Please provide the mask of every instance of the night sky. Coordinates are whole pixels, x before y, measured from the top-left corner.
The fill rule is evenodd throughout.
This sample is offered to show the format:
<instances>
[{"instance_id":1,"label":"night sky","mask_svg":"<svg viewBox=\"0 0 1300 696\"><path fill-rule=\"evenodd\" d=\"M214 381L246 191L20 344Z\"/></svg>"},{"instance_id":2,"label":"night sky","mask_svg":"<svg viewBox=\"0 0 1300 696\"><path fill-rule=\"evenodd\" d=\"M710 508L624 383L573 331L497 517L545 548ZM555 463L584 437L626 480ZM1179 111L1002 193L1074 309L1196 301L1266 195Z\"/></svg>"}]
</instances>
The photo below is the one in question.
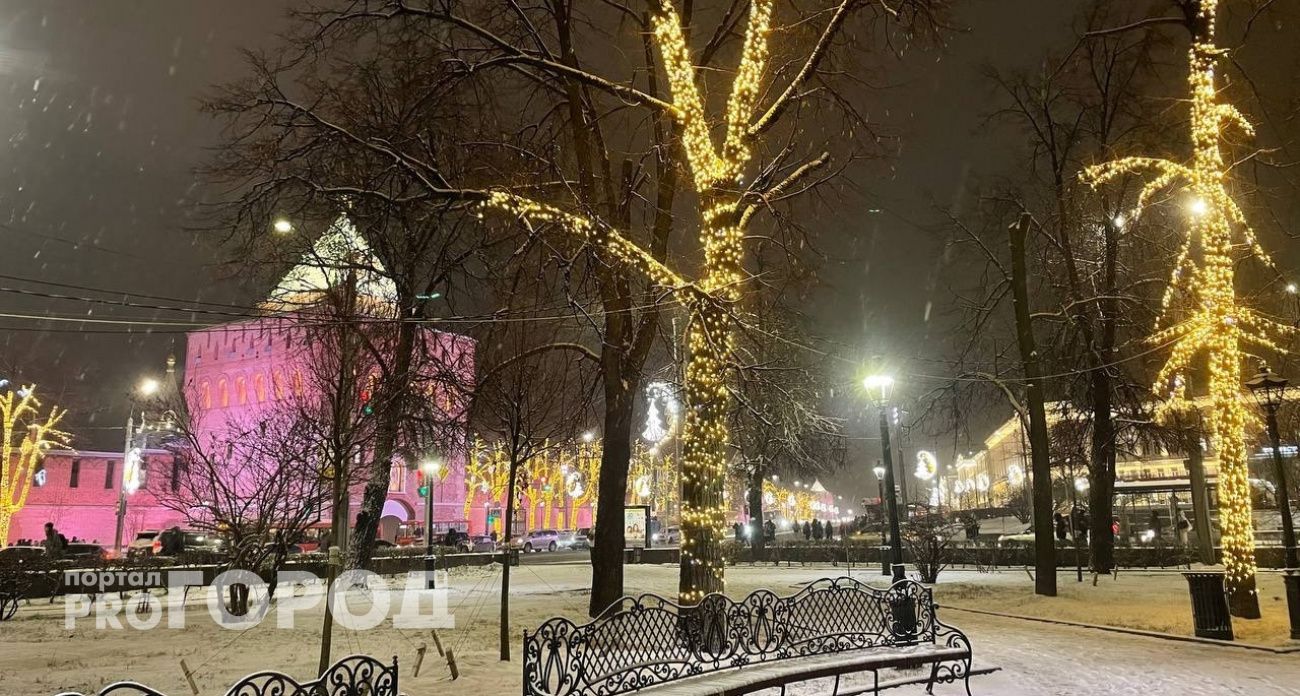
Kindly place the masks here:
<instances>
[{"instance_id":1,"label":"night sky","mask_svg":"<svg viewBox=\"0 0 1300 696\"><path fill-rule=\"evenodd\" d=\"M198 186L193 171L217 141L216 124L197 111L198 97L212 85L242 74L240 49L272 46L288 3L277 0L141 1L3 0L0 7L0 129L8 143L0 173L0 312L108 320L157 318L157 311L24 296L15 289L83 296L83 289L26 283L26 278L133 294L132 301L164 305L204 302L246 304L257 301L267 288L263 282L236 283L218 261L224 256L195 234L197 204L215 194ZM825 219L845 253L823 273L827 285L811 310L840 351L843 379L851 381L864 357L879 353L912 357L940 357L948 344L934 318L949 299L939 238L929 229L936 220L935 207L958 201L975 179L1003 174L1011 163L1015 144L1005 134L979 128L993 96L978 74L986 64L1003 70L1032 68L1051 47L1070 41L1068 22L1084 3L1071 0L977 0L961 4L957 22L970 30L952 35L941 50L910 51L892 70L873 117L901 132L904 141L898 158L856 171L853 189ZM184 326L159 326L150 334L118 324L85 324L0 318L0 369L46 385L57 401L73 408L79 445L112 447L119 439L130 386L146 373L158 374L169 351L182 355ZM166 322L183 316L167 312Z\"/></svg>"}]
</instances>

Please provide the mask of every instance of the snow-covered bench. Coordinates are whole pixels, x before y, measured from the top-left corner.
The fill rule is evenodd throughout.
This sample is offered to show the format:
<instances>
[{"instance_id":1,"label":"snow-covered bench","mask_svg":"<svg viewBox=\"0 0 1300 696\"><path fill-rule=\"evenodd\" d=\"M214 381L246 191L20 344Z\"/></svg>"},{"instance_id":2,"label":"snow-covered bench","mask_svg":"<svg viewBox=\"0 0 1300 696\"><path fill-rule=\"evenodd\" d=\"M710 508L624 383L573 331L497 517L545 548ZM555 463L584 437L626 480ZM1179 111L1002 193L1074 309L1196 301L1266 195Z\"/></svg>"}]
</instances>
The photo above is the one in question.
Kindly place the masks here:
<instances>
[{"instance_id":1,"label":"snow-covered bench","mask_svg":"<svg viewBox=\"0 0 1300 696\"><path fill-rule=\"evenodd\" d=\"M834 677L834 693L839 694L843 675L871 672L871 686L852 689L853 694L924 682L930 692L935 684L962 681L970 695L971 645L964 633L939 621L930 588L906 579L888 588L874 588L850 578L817 580L794 595L781 597L768 590L758 590L738 602L715 593L693 607L682 607L655 595L622 598L590 623L579 625L564 618L552 618L524 636L523 689L524 696L608 696L648 692L654 696L739 695L786 685L812 679ZM880 670L929 666L928 675L881 680Z\"/></svg>"},{"instance_id":2,"label":"snow-covered bench","mask_svg":"<svg viewBox=\"0 0 1300 696\"><path fill-rule=\"evenodd\" d=\"M267 671L251 674L233 685L226 691L226 696L399 696L397 657L388 666L369 656L354 655L342 659L332 665L316 679L301 683L280 672ZM166 696L156 690L134 682L117 682L97 692L95 696ZM58 696L84 696L71 691Z\"/></svg>"}]
</instances>

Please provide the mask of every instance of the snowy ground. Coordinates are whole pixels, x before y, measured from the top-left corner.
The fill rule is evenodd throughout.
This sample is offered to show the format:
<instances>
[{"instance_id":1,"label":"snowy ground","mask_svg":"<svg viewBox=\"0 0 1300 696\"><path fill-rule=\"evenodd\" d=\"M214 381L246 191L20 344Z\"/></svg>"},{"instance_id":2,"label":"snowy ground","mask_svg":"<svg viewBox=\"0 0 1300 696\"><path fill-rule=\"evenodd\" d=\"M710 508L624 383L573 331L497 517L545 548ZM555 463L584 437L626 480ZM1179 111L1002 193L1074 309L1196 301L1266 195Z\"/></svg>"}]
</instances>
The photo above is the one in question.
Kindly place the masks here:
<instances>
[{"instance_id":1,"label":"snowy ground","mask_svg":"<svg viewBox=\"0 0 1300 696\"><path fill-rule=\"evenodd\" d=\"M1103 576L1093 586L1091 575L1085 571L1080 584L1074 571L1058 573L1058 595L1055 599L1033 595L1033 582L1022 569L1004 569L994 574L944 573L935 594L941 604L1082 623L1130 628L1189 636L1194 632L1187 582L1177 570L1123 570L1117 577ZM1290 640L1284 584L1280 573L1262 570L1257 577L1262 619L1253 621L1235 620L1234 629L1238 642L1284 647L1298 645Z\"/></svg>"},{"instance_id":2,"label":"snowy ground","mask_svg":"<svg viewBox=\"0 0 1300 696\"><path fill-rule=\"evenodd\" d=\"M271 667L304 677L315 669L320 633L320 610L301 613L295 629L278 629L271 620L244 632L217 627L197 601L186 609L186 629L96 630L90 622L66 630L62 604L24 606L14 620L0 625L0 695L40 696L66 689L93 691L109 682L130 677L175 696L190 694L179 663L183 659L193 671L201 694L215 694L250 671ZM977 666L997 666L1002 671L973 680L974 693L1001 696L1087 694L1198 695L1244 694L1263 696L1300 693L1300 655L1276 655L997 618L952 611L942 617L966 631L974 643ZM585 612L590 569L577 565L525 566L512 573L513 663L497 660L497 568L465 569L454 575L448 603L457 625L439 631L444 646L454 649L462 676L452 685L446 664L435 653L429 631L397 630L389 625L362 632L335 629L334 656L362 651L377 656L397 655L402 662L402 689L413 696L454 693L488 696L520 693L519 633L556 613L578 618ZM739 567L728 570L728 591L739 595L763 585L787 594L814 578L842 574L844 569ZM676 581L676 567L629 566L627 591L672 594ZM1010 573L987 575L954 571L944 576L955 591L972 582L1010 588L1020 582ZM413 674L419 644L429 645L419 676ZM791 695L818 693L817 684L790 690ZM938 694L962 694L959 685L936 688ZM900 693L922 693L921 687Z\"/></svg>"}]
</instances>

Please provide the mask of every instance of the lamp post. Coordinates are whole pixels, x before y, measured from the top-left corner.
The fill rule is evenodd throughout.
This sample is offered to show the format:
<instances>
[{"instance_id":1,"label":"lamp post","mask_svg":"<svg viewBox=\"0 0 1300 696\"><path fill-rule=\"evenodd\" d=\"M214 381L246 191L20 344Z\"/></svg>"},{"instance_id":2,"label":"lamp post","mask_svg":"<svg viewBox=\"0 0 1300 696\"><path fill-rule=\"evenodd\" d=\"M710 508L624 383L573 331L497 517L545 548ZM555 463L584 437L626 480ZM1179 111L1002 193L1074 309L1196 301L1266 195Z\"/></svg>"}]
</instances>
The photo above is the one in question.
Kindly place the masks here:
<instances>
[{"instance_id":1,"label":"lamp post","mask_svg":"<svg viewBox=\"0 0 1300 696\"><path fill-rule=\"evenodd\" d=\"M1259 372L1245 383L1259 405L1266 413L1268 430L1277 479L1277 502L1282 521L1284 551L1286 569L1300 569L1300 563L1297 559L1295 531L1290 508L1289 493L1286 472L1280 449L1280 438L1276 415L1277 410L1283 402L1288 380L1273 374L1266 365L1261 364Z\"/></svg>"},{"instance_id":2,"label":"lamp post","mask_svg":"<svg viewBox=\"0 0 1300 696\"><path fill-rule=\"evenodd\" d=\"M432 555L434 543L433 538L433 482L441 471L442 463L439 459L431 458L422 462L421 469L424 475L425 487L425 554Z\"/></svg>"},{"instance_id":3,"label":"lamp post","mask_svg":"<svg viewBox=\"0 0 1300 696\"><path fill-rule=\"evenodd\" d=\"M878 487L878 499L882 513L880 525L881 540L880 544L881 550L880 558L881 556L882 575L891 575L889 560L885 553L885 549L888 545L887 534L887 525L885 512L884 483L884 479L886 472L886 468L878 463L874 468L873 471L877 479Z\"/></svg>"},{"instance_id":4,"label":"lamp post","mask_svg":"<svg viewBox=\"0 0 1300 696\"><path fill-rule=\"evenodd\" d=\"M890 545L890 559L895 580L901 580L903 558L902 554L900 526L898 514L893 464L891 454L889 413L887 408L894 381L892 377L885 375L872 375L864 379L864 386L878 407L883 466L885 470L884 483L889 519Z\"/></svg>"},{"instance_id":5,"label":"lamp post","mask_svg":"<svg viewBox=\"0 0 1300 696\"><path fill-rule=\"evenodd\" d=\"M139 470L142 464L143 452L137 452L135 443L137 433L135 425L133 399L131 412L128 416L123 454L121 478L116 512L114 546L115 556L120 558L122 553L125 517L128 495L138 489L140 483ZM158 379L146 378L137 385L136 394L141 397L148 398L156 396L162 387ZM147 444L145 415L142 410L139 431ZM128 479L132 471L136 472L134 476Z\"/></svg>"},{"instance_id":6,"label":"lamp post","mask_svg":"<svg viewBox=\"0 0 1300 696\"><path fill-rule=\"evenodd\" d=\"M433 546L433 482L441 472L443 464L438 458L430 458L421 463L421 469L424 475L425 487L425 567L427 575L426 589L435 589L436 585L435 575L436 571Z\"/></svg>"},{"instance_id":7,"label":"lamp post","mask_svg":"<svg viewBox=\"0 0 1300 696\"><path fill-rule=\"evenodd\" d=\"M1295 531L1290 509L1289 494L1285 468L1280 451L1280 437L1275 413L1284 399L1288 380L1272 374L1266 365L1261 364L1259 373L1245 383L1258 403L1266 412L1268 430L1277 477L1277 503L1282 518L1285 564L1284 582L1286 587L1291 639L1300 641L1300 563L1297 559Z\"/></svg>"}]
</instances>

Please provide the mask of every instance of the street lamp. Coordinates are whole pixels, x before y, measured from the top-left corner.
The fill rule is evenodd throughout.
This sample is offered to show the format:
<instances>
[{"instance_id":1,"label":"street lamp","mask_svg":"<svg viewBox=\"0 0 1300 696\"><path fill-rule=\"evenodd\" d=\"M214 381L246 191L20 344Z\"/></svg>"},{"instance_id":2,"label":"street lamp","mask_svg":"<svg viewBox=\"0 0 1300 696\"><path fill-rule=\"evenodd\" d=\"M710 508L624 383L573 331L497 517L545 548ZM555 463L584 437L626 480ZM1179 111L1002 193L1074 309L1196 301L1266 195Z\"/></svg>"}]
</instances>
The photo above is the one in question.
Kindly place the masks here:
<instances>
[{"instance_id":1,"label":"street lamp","mask_svg":"<svg viewBox=\"0 0 1300 696\"><path fill-rule=\"evenodd\" d=\"M124 525L128 495L138 490L143 481L144 450L147 446L146 417L142 409L140 424L137 432L134 416L135 400L133 398L131 411L128 416L122 462L122 469L115 523L114 552L117 557L121 557L123 545ZM161 382L153 378L146 378L141 380L134 391L136 397L148 399L157 396L161 389ZM137 433L143 441L140 446L135 445ZM170 428L170 418L164 421L165 427Z\"/></svg>"},{"instance_id":2,"label":"street lamp","mask_svg":"<svg viewBox=\"0 0 1300 696\"><path fill-rule=\"evenodd\" d=\"M884 471L883 481L888 509L890 541L890 557L895 582L902 579L903 561L895 484L891 451L888 405L895 379L887 375L872 375L864 378L864 387L877 406L882 447L882 464Z\"/></svg>"},{"instance_id":3,"label":"street lamp","mask_svg":"<svg viewBox=\"0 0 1300 696\"><path fill-rule=\"evenodd\" d=\"M881 548L882 575L890 575L889 561L884 551L888 545L886 516L884 510L885 501L884 494L884 482L886 471L884 466L878 464L873 469L878 485L878 499L881 511L881 519L880 526L881 540L880 544Z\"/></svg>"},{"instance_id":4,"label":"street lamp","mask_svg":"<svg viewBox=\"0 0 1300 696\"><path fill-rule=\"evenodd\" d=\"M1282 460L1280 438L1276 415L1277 411L1284 399L1288 380L1272 373L1266 365L1261 364L1259 372L1245 383L1260 407L1266 411L1267 425L1277 477L1277 501L1282 520L1286 569L1300 569L1300 563L1297 559L1296 538L1290 507L1286 470Z\"/></svg>"},{"instance_id":5,"label":"street lamp","mask_svg":"<svg viewBox=\"0 0 1300 696\"><path fill-rule=\"evenodd\" d=\"M283 234L287 234L293 230L293 225L287 218L277 218L273 223L273 229L276 233Z\"/></svg>"},{"instance_id":6,"label":"street lamp","mask_svg":"<svg viewBox=\"0 0 1300 696\"><path fill-rule=\"evenodd\" d=\"M435 458L430 458L421 463L421 469L423 473L425 482L425 539L426 555L433 555L433 482L438 476L442 468L442 462Z\"/></svg>"}]
</instances>

